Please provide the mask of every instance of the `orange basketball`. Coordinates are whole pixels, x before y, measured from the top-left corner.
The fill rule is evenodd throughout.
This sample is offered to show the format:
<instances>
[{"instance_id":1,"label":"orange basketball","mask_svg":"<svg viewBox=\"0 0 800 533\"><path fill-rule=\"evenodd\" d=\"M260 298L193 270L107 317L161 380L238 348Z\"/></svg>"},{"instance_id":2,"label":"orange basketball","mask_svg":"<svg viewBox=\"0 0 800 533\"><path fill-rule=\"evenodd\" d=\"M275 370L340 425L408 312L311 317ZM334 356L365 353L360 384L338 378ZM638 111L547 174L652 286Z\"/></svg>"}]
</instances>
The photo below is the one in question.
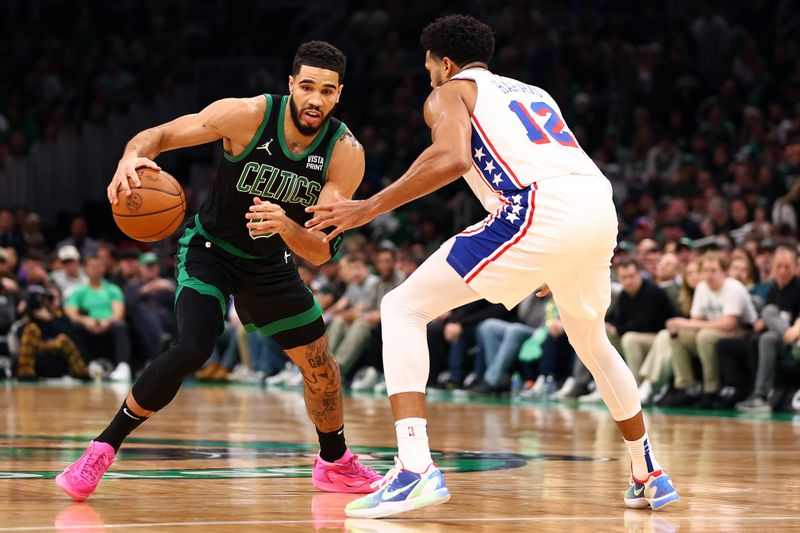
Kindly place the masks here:
<instances>
[{"instance_id":1,"label":"orange basketball","mask_svg":"<svg viewBox=\"0 0 800 533\"><path fill-rule=\"evenodd\" d=\"M141 168L136 170L141 182L141 187L132 189L132 194L128 197L123 192L118 193L119 203L112 206L114 220L123 233L134 239L145 242L159 241L167 237L180 227L184 219L186 206L184 191L176 179L163 170L159 171L148 168Z\"/></svg>"}]
</instances>

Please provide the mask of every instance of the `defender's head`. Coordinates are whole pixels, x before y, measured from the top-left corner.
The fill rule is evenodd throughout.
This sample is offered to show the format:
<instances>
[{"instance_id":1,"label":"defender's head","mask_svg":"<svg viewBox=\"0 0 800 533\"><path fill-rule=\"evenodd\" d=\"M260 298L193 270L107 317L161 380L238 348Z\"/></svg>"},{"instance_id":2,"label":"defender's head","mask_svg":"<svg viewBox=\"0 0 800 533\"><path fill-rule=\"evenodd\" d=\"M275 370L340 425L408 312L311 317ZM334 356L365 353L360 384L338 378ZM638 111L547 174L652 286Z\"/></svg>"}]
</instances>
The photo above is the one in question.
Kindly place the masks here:
<instances>
[{"instance_id":1,"label":"defender's head","mask_svg":"<svg viewBox=\"0 0 800 533\"><path fill-rule=\"evenodd\" d=\"M465 15L448 15L437 19L424 28L420 40L426 52L425 67L429 71L433 88L440 86L454 75L461 71L466 65L477 64L486 67L493 53L495 45L494 32L490 27L473 17Z\"/></svg>"},{"instance_id":2,"label":"defender's head","mask_svg":"<svg viewBox=\"0 0 800 533\"><path fill-rule=\"evenodd\" d=\"M338 48L324 41L308 41L299 47L294 59L292 73L289 77L290 107L291 116L294 124L301 133L308 136L316 134L333 112L341 95L346 65L346 57Z\"/></svg>"}]
</instances>

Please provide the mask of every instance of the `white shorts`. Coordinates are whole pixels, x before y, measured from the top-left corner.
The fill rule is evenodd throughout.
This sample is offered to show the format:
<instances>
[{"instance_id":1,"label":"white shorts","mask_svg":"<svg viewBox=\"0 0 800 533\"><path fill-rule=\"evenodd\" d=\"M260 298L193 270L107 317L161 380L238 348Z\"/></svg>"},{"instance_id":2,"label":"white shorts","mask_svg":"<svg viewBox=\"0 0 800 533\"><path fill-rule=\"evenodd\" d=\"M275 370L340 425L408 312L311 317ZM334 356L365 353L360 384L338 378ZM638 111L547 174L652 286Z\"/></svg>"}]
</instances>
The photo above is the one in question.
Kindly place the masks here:
<instances>
[{"instance_id":1,"label":"white shorts","mask_svg":"<svg viewBox=\"0 0 800 533\"><path fill-rule=\"evenodd\" d=\"M442 246L450 246L447 261L479 296L490 301L503 304L510 309L544 283L548 284L560 309L579 318L594 318L605 313L610 302L610 262L617 239L617 219L610 182L603 176L576 176L569 175L540 181L526 189L504 193L501 199L503 206L481 222L466 229Z\"/></svg>"}]
</instances>

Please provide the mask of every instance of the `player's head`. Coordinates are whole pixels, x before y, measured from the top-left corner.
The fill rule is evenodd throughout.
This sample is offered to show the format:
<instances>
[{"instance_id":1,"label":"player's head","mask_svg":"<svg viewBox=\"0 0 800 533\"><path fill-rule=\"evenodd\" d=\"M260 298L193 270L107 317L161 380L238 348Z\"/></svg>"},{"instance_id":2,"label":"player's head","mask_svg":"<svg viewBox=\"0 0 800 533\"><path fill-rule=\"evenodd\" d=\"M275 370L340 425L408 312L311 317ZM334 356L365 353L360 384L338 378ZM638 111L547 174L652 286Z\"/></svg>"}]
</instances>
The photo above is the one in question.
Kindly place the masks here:
<instances>
[{"instance_id":1,"label":"player's head","mask_svg":"<svg viewBox=\"0 0 800 533\"><path fill-rule=\"evenodd\" d=\"M338 48L324 41L308 41L299 47L294 59L292 72L289 78L290 112L294 124L303 135L314 135L323 125L332 113L341 95L346 65L346 57Z\"/></svg>"},{"instance_id":2,"label":"player's head","mask_svg":"<svg viewBox=\"0 0 800 533\"><path fill-rule=\"evenodd\" d=\"M425 68L430 72L432 87L438 87L469 64L480 64L487 66L495 47L494 31L489 26L471 16L461 15L448 15L437 19L424 28L420 40L426 52Z\"/></svg>"}]
</instances>

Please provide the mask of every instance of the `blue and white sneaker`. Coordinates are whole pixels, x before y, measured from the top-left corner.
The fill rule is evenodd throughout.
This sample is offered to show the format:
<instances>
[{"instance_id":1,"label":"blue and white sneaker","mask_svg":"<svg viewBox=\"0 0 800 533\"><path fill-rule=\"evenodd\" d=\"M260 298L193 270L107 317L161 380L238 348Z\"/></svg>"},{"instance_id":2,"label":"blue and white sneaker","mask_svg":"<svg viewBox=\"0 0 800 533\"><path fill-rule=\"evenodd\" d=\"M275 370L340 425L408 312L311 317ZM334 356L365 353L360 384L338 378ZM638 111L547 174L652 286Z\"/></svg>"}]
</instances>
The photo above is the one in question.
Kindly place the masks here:
<instances>
[{"instance_id":1,"label":"blue and white sneaker","mask_svg":"<svg viewBox=\"0 0 800 533\"><path fill-rule=\"evenodd\" d=\"M642 482L635 479L631 476L630 481L630 485L624 495L624 501L627 507L639 509L650 506L652 510L659 510L680 499L679 495L674 487L670 476L662 470L659 470L651 473L646 481Z\"/></svg>"},{"instance_id":2,"label":"blue and white sneaker","mask_svg":"<svg viewBox=\"0 0 800 533\"><path fill-rule=\"evenodd\" d=\"M382 479L373 484L377 491L352 502L345 507L345 516L353 518L380 518L444 503L450 499L450 495L441 472L436 465L432 464L422 473L415 473L404 469L400 460L396 456L395 464Z\"/></svg>"}]
</instances>

